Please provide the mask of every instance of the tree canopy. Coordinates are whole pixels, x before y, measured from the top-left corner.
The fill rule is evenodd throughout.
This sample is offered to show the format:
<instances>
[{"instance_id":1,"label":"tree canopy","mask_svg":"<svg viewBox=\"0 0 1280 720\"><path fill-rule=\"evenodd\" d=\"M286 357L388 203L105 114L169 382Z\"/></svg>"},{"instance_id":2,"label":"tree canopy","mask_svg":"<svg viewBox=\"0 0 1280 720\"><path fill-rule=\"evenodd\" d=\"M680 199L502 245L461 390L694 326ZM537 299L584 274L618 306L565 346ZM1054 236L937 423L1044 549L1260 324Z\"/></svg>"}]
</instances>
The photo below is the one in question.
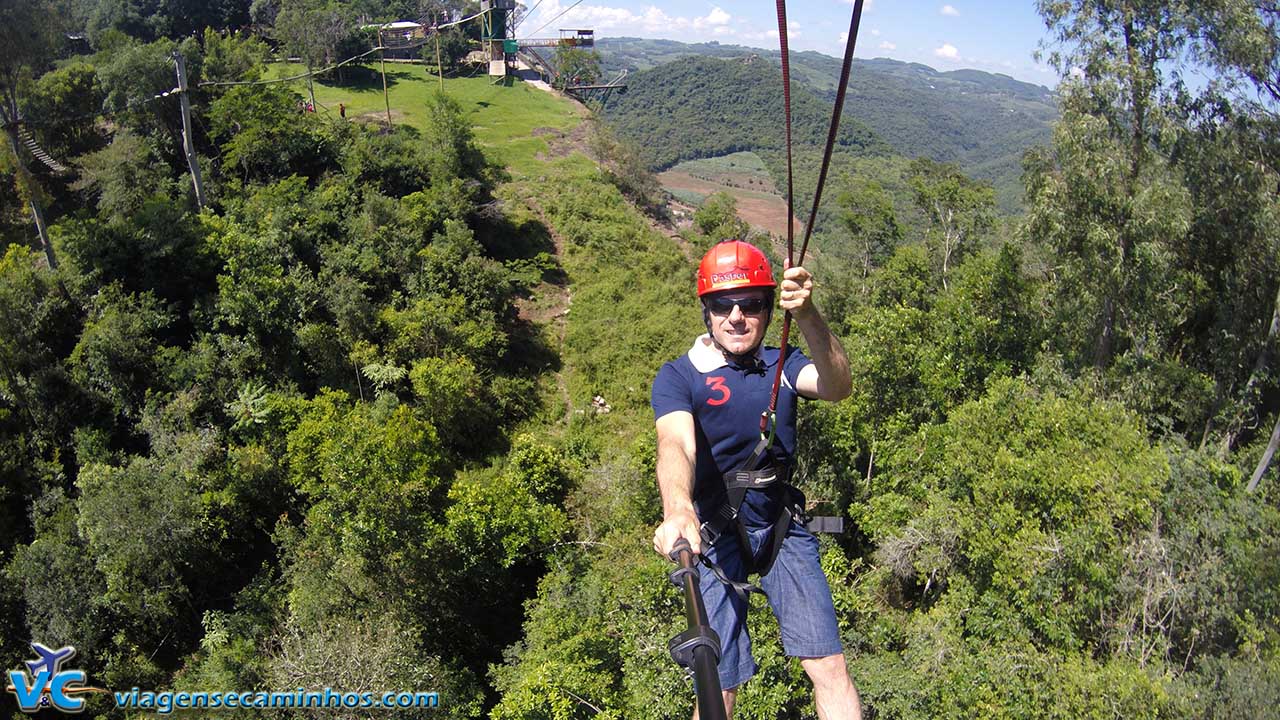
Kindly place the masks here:
<instances>
[{"instance_id":1,"label":"tree canopy","mask_svg":"<svg viewBox=\"0 0 1280 720\"><path fill-rule=\"evenodd\" d=\"M462 77L395 76L418 90L416 126L304 111L302 83L264 83L272 42L318 66L340 55L352 27L391 12L462 15L471 5L355 2L102 2L73 3L64 18L90 30L88 55L30 33L0 46L0 85L35 141L66 161L67 173L11 151L0 182L0 666L21 669L34 642L73 645L94 687L192 691L413 690L440 692L440 708L405 710L406 718L687 718L693 694L666 649L682 618L668 563L648 548L659 515L649 383L704 328L691 282L700 252L721 238L750 236L779 264L778 243L745 221L745 203L727 193L708 196L682 225L669 225L651 166L752 148L773 175L781 165L780 94L768 59L685 59L658 74L680 82L632 89L638 112L580 123L579 109L521 84ZM795 478L816 510L843 515L851 530L819 544L850 669L873 717L1267 717L1280 702L1280 486L1271 460L1280 424L1280 173L1275 106L1276 8L1260 0L1039 2L1062 78L1053 134L1023 157L1024 216L1001 214L998 189L945 157L905 157L859 122L847 124L810 257L819 308L847 348L855 391L845 401L802 405ZM761 671L738 695L739 718L812 718L811 691L760 598L748 622ZM192 197L174 86L173 51L187 58L194 146L207 186L205 208ZM828 118L821 92L796 87L797 139L816 148ZM7 3L0 19L17 22L48 5ZM1185 61L1214 76L1202 86L1182 82ZM108 719L126 715L96 694L88 709ZM315 78L317 93L352 88L339 78ZM44 208L47 243L33 234L33 207Z\"/></svg>"}]
</instances>

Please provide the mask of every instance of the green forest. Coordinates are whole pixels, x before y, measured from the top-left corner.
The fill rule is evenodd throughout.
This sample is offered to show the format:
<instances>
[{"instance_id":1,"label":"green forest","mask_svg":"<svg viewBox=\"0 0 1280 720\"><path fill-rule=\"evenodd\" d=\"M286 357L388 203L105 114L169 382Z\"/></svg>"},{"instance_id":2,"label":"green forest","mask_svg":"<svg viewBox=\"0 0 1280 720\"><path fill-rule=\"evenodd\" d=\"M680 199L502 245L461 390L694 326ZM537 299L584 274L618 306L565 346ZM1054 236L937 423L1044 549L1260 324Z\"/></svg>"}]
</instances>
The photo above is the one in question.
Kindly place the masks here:
<instances>
[{"instance_id":1,"label":"green forest","mask_svg":"<svg viewBox=\"0 0 1280 720\"><path fill-rule=\"evenodd\" d=\"M694 690L666 648L684 622L681 598L650 542L660 516L649 387L661 363L682 354L703 327L692 284L697 260L714 241L748 231L727 194L710 198L685 226L673 226L648 165L756 149L776 180L782 118L710 116L678 103L638 141L625 123L516 80L494 83L456 57L440 81L432 61L389 64L386 97L376 53L336 71L324 68L370 49L369 22L474 13L479 3L348 0L0 0L0 478L0 670L17 671L34 658L31 643L72 647L89 686L115 691L433 691L435 708L177 711L194 717L427 717L553 720L689 718ZM1272 718L1280 701L1280 360L1280 12L1270 0L1038 0L1060 79L1051 134L1019 156L1019 213L1002 212L996 187L949 158L907 155L871 125L847 118L811 258L818 304L850 355L855 392L846 401L802 405L796 482L823 511L844 515L849 532L821 539L846 657L869 718ZM816 718L810 686L758 596L749 623L761 671L738 695L738 719ZM797 87L797 207L812 194L829 101ZM770 62L682 59L664 72L690 72L705 61L735 72L734 85L704 90L769 106L779 80ZM85 713L106 720L162 715L117 708L110 694L88 694ZM5 691L0 717L26 717ZM274 80L310 67L314 82ZM1186 85L1184 65L1210 81Z\"/></svg>"}]
</instances>

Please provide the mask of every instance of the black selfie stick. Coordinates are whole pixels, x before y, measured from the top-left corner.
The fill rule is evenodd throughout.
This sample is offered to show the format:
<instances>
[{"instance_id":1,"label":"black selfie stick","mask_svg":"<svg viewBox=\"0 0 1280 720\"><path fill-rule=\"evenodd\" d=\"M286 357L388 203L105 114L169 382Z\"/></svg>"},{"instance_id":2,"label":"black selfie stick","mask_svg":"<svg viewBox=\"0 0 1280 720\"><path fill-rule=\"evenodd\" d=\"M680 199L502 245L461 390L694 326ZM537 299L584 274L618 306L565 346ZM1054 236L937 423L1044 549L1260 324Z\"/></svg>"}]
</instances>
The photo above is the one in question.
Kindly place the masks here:
<instances>
[{"instance_id":1,"label":"black selfie stick","mask_svg":"<svg viewBox=\"0 0 1280 720\"><path fill-rule=\"evenodd\" d=\"M699 584L699 576L688 541L681 537L674 546L669 557L681 566L669 574L672 583L683 588L688 629L673 638L669 643L669 649L674 660L693 675L700 720L726 720L717 666L720 656L720 640L708 623Z\"/></svg>"}]
</instances>

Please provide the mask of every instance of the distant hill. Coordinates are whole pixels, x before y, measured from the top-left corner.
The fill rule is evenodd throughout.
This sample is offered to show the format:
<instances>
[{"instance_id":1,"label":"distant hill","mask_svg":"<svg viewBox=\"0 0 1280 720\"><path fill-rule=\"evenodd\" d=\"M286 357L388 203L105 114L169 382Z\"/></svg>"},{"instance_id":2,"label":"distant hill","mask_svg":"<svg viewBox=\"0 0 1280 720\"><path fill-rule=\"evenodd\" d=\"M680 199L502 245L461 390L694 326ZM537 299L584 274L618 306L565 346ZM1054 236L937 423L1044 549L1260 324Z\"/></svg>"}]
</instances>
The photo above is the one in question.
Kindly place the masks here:
<instances>
[{"instance_id":1,"label":"distant hill","mask_svg":"<svg viewBox=\"0 0 1280 720\"><path fill-rule=\"evenodd\" d=\"M610 99L605 116L622 135L636 141L652 168L662 170L686 160L713 157L741 151L777 151L785 147L785 134L779 125L783 114L783 94L775 66L766 59L750 55L733 59L692 56L630 75L627 92ZM792 92L793 138L796 145L817 145L825 142L831 106L806 87L797 85ZM891 153L892 149L863 124L854 119L842 125L837 140L842 151L858 155Z\"/></svg>"},{"instance_id":2,"label":"distant hill","mask_svg":"<svg viewBox=\"0 0 1280 720\"><path fill-rule=\"evenodd\" d=\"M1021 205L1020 158L1027 148L1049 142L1052 124L1058 115L1054 94L1047 88L1000 75L970 69L942 72L921 64L884 59L854 60L844 117L858 121L897 154L909 157L923 156L960 165L970 175L993 183L1003 210L1016 212ZM780 88L779 52L717 43L688 44L671 41L630 38L604 38L596 43L606 71L630 70L628 95L653 84L662 87L663 107L677 105L718 83L741 83L746 79L736 73L720 74L714 65L696 65L712 74L699 78L682 69L690 57L730 59L756 57L766 61L768 69L756 68L753 80ZM793 95L801 85L827 104L817 112L829 116L829 103L834 100L840 69L840 59L811 51L792 54ZM647 115L640 99L652 97L646 90L636 98L611 99L607 114L628 136L640 140L622 125L660 121ZM700 133L733 132L710 114L697 123ZM641 115L635 121L623 120L624 113ZM685 116L700 106L684 108Z\"/></svg>"}]
</instances>

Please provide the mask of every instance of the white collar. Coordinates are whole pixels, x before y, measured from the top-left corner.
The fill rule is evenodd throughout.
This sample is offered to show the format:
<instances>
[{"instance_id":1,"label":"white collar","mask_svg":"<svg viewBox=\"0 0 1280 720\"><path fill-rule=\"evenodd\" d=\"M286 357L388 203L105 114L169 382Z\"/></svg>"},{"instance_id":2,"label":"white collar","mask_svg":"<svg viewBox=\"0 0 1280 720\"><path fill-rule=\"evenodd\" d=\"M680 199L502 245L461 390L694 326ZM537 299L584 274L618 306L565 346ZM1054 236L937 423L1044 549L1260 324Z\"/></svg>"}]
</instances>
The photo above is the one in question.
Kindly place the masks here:
<instances>
[{"instance_id":1,"label":"white collar","mask_svg":"<svg viewBox=\"0 0 1280 720\"><path fill-rule=\"evenodd\" d=\"M687 354L690 361L699 373L706 373L728 365L723 353L712 342L709 334L701 334L693 343ZM763 361L761 350L762 344L756 347L754 356Z\"/></svg>"}]
</instances>

